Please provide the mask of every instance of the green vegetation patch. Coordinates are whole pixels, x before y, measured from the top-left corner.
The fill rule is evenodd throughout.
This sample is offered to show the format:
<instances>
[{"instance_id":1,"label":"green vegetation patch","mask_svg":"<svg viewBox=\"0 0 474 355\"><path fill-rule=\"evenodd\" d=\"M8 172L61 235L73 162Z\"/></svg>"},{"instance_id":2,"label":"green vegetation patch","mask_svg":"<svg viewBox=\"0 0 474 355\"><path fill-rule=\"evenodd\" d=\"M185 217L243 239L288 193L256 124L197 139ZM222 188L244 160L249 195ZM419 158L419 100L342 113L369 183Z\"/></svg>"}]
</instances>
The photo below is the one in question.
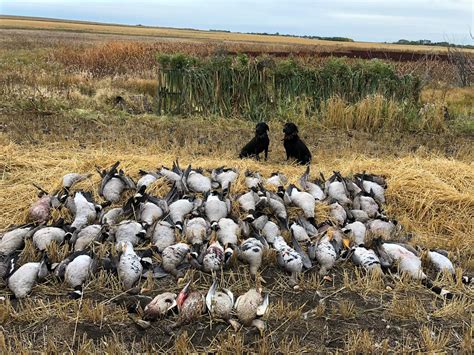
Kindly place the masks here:
<instances>
[{"instance_id":1,"label":"green vegetation patch","mask_svg":"<svg viewBox=\"0 0 474 355\"><path fill-rule=\"evenodd\" d=\"M163 55L157 57L160 66L157 93L157 109L159 114L216 114L226 117L235 115L257 120L275 115L294 106L295 102L304 101L307 113L317 112L324 101L336 96L347 102L354 104L372 95L380 95L387 99L405 103L416 104L419 100L422 87L420 78L412 75L398 75L392 65L379 60L359 61L351 64L343 59L333 59L316 68L305 66L291 58L279 62L268 56L249 58L245 55L231 56L218 56L202 59L181 54Z\"/></svg>"}]
</instances>

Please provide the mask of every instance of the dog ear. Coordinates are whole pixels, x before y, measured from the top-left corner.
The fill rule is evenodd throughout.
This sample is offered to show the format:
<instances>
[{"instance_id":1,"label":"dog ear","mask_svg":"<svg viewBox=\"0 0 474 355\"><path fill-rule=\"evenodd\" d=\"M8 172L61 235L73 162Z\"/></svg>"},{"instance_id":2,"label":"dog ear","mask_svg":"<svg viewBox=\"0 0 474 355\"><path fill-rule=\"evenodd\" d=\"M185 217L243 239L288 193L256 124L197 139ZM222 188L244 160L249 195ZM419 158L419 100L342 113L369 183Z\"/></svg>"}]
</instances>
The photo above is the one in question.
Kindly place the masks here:
<instances>
[{"instance_id":1,"label":"dog ear","mask_svg":"<svg viewBox=\"0 0 474 355\"><path fill-rule=\"evenodd\" d=\"M296 133L300 132L298 130L298 128L295 123L294 125L293 123L293 125L295 132Z\"/></svg>"},{"instance_id":2,"label":"dog ear","mask_svg":"<svg viewBox=\"0 0 474 355\"><path fill-rule=\"evenodd\" d=\"M266 131L269 131L269 127L265 122L263 123Z\"/></svg>"}]
</instances>

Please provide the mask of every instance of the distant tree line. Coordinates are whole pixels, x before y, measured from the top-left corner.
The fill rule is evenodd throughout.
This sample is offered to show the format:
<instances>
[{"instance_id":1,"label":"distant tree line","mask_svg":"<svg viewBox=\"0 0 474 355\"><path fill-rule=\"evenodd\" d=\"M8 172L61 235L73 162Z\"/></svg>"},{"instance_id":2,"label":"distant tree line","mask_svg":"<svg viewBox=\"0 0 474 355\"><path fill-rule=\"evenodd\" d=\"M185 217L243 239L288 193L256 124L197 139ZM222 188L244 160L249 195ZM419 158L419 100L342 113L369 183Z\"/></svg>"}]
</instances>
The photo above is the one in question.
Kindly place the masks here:
<instances>
[{"instance_id":1,"label":"distant tree line","mask_svg":"<svg viewBox=\"0 0 474 355\"><path fill-rule=\"evenodd\" d=\"M412 41L404 39L401 39L396 42L392 42L395 44L408 45L424 45L435 46L450 47L463 48L474 49L474 45L463 45L453 44L445 41L439 42L433 42L430 40L425 39Z\"/></svg>"},{"instance_id":2,"label":"distant tree line","mask_svg":"<svg viewBox=\"0 0 474 355\"><path fill-rule=\"evenodd\" d=\"M346 42L354 42L354 40L350 38L342 37L327 37L311 35L299 35L285 34L281 34L278 32L273 33L259 32L249 32L248 34L260 35L277 36L293 37L298 38L316 39L319 40L335 41Z\"/></svg>"},{"instance_id":3,"label":"distant tree line","mask_svg":"<svg viewBox=\"0 0 474 355\"><path fill-rule=\"evenodd\" d=\"M354 42L354 40L350 38L342 37L328 37L309 35L299 35L285 34L281 34L278 32L273 33L259 32L245 32L245 34L257 35L268 36L281 36L288 37L301 38L314 39L331 41L350 42ZM229 33L232 31L227 30L213 29L209 29L210 32L222 32ZM240 32L234 32L237 33L242 33Z\"/></svg>"}]
</instances>

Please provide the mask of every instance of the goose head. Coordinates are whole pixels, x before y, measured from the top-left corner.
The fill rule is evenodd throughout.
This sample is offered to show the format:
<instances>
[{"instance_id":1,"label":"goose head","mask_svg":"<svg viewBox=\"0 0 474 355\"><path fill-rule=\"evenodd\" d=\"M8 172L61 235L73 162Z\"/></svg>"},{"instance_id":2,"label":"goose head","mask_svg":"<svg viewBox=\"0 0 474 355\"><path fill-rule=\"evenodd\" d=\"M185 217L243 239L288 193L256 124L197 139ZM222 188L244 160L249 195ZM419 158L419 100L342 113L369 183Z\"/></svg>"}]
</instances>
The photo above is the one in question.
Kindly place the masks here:
<instances>
[{"instance_id":1,"label":"goose head","mask_svg":"<svg viewBox=\"0 0 474 355\"><path fill-rule=\"evenodd\" d=\"M179 310L181 310L183 306L183 305L190 293L190 287L191 281L189 281L183 288L180 292L176 300L177 306Z\"/></svg>"}]
</instances>

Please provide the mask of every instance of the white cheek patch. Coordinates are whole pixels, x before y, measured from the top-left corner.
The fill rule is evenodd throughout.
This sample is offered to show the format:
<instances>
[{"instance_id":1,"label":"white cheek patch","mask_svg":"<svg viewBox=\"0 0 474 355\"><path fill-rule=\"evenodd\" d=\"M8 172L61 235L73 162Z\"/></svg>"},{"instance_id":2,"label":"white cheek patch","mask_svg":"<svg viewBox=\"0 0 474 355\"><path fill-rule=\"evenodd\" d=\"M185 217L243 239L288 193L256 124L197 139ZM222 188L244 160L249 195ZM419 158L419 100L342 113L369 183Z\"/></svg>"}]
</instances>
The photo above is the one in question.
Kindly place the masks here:
<instances>
[{"instance_id":1,"label":"white cheek patch","mask_svg":"<svg viewBox=\"0 0 474 355\"><path fill-rule=\"evenodd\" d=\"M443 297L447 295L451 294L451 292L447 290L443 289L441 289L440 296L444 296Z\"/></svg>"}]
</instances>

